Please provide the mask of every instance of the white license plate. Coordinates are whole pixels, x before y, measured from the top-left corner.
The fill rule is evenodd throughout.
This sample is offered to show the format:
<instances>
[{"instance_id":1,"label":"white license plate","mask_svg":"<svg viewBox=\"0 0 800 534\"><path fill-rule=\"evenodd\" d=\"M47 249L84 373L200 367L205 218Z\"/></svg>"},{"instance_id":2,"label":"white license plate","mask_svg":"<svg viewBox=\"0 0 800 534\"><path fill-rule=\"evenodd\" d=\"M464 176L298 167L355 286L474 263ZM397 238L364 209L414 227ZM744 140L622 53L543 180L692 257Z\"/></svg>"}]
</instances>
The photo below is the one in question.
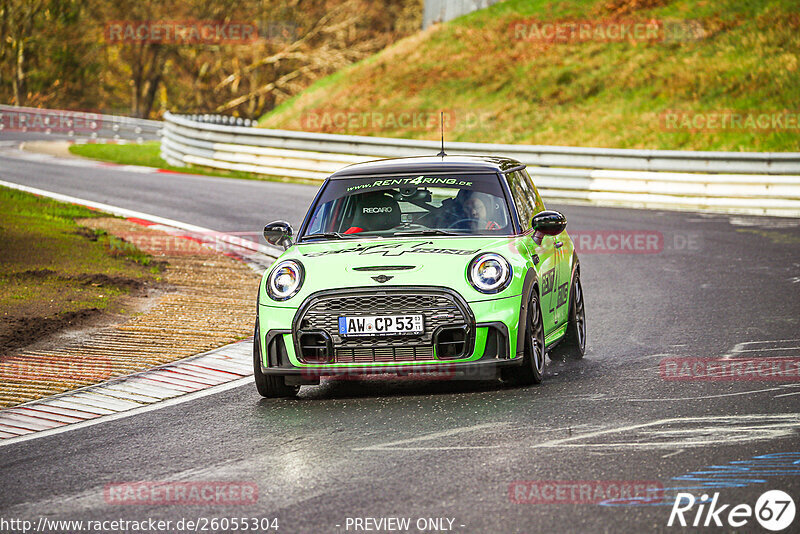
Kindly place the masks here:
<instances>
[{"instance_id":1,"label":"white license plate","mask_svg":"<svg viewBox=\"0 0 800 534\"><path fill-rule=\"evenodd\" d=\"M345 336L370 336L393 335L418 335L423 333L423 315L393 315L389 316L347 316L339 317L339 334Z\"/></svg>"}]
</instances>

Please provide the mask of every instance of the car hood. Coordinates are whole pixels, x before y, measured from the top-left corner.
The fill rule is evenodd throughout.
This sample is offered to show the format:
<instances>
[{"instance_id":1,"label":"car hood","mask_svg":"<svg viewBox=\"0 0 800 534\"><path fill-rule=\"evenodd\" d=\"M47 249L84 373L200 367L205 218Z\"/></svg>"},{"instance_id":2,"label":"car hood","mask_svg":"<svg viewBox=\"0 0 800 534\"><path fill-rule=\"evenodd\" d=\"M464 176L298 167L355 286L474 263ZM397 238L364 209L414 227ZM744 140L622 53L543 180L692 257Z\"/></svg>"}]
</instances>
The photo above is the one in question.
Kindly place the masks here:
<instances>
[{"instance_id":1,"label":"car hood","mask_svg":"<svg viewBox=\"0 0 800 534\"><path fill-rule=\"evenodd\" d=\"M468 302L494 299L518 294L522 287L525 245L516 237L438 237L327 241L293 245L278 260L295 259L303 265L305 272L304 282L300 291L289 300L278 303L263 295L262 304L285 307L297 307L309 294L324 290L359 287L442 286L457 290ZM475 290L466 279L466 271L471 259L483 252L493 252L503 255L512 265L514 279L507 289L496 295L486 295Z\"/></svg>"}]
</instances>

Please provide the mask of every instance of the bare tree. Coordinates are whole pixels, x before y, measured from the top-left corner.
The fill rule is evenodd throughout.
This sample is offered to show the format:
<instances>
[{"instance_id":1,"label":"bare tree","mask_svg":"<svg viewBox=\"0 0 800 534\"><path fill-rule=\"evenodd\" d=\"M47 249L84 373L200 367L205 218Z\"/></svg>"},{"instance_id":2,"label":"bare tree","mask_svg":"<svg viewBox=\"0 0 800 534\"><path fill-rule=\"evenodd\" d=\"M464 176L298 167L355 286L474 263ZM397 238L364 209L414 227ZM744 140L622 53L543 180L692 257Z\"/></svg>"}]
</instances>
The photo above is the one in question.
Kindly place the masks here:
<instances>
[{"instance_id":1,"label":"bare tree","mask_svg":"<svg viewBox=\"0 0 800 534\"><path fill-rule=\"evenodd\" d=\"M41 13L44 5L44 0L3 0L0 4L0 25L2 29L2 65L11 65L10 74L14 105L24 105L26 101L26 72L27 64L26 49L31 40L35 38L35 30L37 19Z\"/></svg>"},{"instance_id":2,"label":"bare tree","mask_svg":"<svg viewBox=\"0 0 800 534\"><path fill-rule=\"evenodd\" d=\"M125 112L142 117L157 116L168 108L191 113L215 111L256 118L286 99L300 92L315 80L374 53L400 37L418 29L422 0L113 0L0 0L0 98L16 103ZM106 32L110 23L190 21L246 22L259 27L258 38L248 42L184 43L132 38L113 41Z\"/></svg>"}]
</instances>

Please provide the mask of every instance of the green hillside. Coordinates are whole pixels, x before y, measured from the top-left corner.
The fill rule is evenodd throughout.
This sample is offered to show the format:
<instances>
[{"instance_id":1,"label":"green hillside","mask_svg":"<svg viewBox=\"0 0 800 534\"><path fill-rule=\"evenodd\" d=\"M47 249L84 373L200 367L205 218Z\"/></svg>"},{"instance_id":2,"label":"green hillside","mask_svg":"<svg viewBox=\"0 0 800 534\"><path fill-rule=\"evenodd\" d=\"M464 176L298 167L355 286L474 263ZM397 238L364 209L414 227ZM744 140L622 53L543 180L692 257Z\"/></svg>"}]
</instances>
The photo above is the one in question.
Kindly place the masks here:
<instances>
[{"instance_id":1,"label":"green hillside","mask_svg":"<svg viewBox=\"0 0 800 534\"><path fill-rule=\"evenodd\" d=\"M376 55L329 76L261 118L262 127L436 140L438 111L445 111L448 140L466 141L630 148L754 151L800 151L800 7L795 0L571 0L509 0L402 40ZM583 38L568 30L575 21L584 24ZM621 40L613 24L627 26L631 33ZM657 33L633 35L636 27L657 29ZM553 40L555 28L547 23L557 23L562 41Z\"/></svg>"}]
</instances>

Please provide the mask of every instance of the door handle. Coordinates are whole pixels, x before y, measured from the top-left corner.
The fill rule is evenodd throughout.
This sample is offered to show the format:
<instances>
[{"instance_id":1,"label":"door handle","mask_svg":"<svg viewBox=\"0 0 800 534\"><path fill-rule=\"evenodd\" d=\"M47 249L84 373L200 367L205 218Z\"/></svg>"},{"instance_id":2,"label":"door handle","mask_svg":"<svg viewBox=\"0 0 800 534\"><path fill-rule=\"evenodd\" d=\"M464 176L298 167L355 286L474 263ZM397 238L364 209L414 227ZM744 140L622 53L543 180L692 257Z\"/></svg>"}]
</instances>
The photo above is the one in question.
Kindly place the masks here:
<instances>
[{"instance_id":1,"label":"door handle","mask_svg":"<svg viewBox=\"0 0 800 534\"><path fill-rule=\"evenodd\" d=\"M557 248L561 248L563 246L563 242L562 241L558 241L554 243L554 247Z\"/></svg>"}]
</instances>

